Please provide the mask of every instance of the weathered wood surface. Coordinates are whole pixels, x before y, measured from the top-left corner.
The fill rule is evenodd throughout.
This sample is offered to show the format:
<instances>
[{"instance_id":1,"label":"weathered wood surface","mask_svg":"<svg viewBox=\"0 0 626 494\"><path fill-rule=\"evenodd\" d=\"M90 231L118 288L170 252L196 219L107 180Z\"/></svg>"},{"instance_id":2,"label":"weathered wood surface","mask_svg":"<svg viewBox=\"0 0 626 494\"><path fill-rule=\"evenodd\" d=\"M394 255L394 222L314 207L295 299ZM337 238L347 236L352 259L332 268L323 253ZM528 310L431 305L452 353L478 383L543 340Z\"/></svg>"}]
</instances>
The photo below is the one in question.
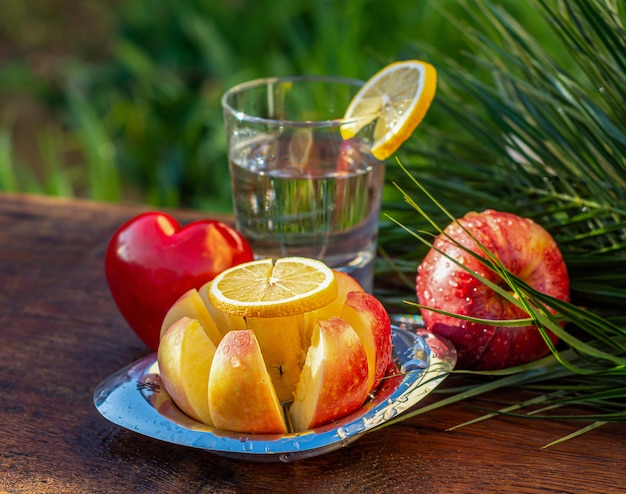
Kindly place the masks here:
<instances>
[{"instance_id":1,"label":"weathered wood surface","mask_svg":"<svg viewBox=\"0 0 626 494\"><path fill-rule=\"evenodd\" d=\"M0 492L18 493L215 492L325 492L386 492L609 493L626 492L626 428L621 424L608 425L575 439L544 450L541 446L576 429L578 424L501 417L453 431L445 429L477 416L485 401L471 400L421 415L367 436L339 451L289 464L252 463L224 458L206 452L163 443L115 426L100 416L91 401L95 386L105 377L149 352L119 315L109 294L103 270L104 253L110 236L121 223L140 212L140 208L6 194L0 196ZM182 223L202 216L199 212L174 213Z\"/></svg>"}]
</instances>

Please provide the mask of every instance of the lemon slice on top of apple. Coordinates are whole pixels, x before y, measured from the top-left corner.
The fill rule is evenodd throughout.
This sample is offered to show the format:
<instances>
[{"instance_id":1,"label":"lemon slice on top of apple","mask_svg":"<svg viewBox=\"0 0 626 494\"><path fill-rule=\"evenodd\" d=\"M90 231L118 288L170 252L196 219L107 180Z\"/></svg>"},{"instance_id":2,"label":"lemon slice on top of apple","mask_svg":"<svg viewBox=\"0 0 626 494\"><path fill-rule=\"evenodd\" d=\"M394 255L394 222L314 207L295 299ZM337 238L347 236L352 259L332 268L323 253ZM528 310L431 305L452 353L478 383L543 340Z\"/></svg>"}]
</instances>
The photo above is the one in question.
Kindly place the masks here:
<instances>
[{"instance_id":1,"label":"lemon slice on top of apple","mask_svg":"<svg viewBox=\"0 0 626 494\"><path fill-rule=\"evenodd\" d=\"M264 259L238 265L224 271L215 277L209 288L208 295L210 301L215 308L226 313L247 317L278 317L299 314L322 307L335 299L337 295L337 284L332 270L322 262L314 259L298 257L288 257L276 260Z\"/></svg>"},{"instance_id":2,"label":"lemon slice on top of apple","mask_svg":"<svg viewBox=\"0 0 626 494\"><path fill-rule=\"evenodd\" d=\"M158 356L162 384L180 409L194 419L220 429L246 433L282 433L307 430L342 417L359 408L378 385L391 362L391 329L388 314L376 298L364 292L360 285L347 274L332 270L320 261L306 258L292 257L275 260L266 259L238 265L227 270L198 290L190 290L173 305L164 321Z\"/></svg>"}]
</instances>

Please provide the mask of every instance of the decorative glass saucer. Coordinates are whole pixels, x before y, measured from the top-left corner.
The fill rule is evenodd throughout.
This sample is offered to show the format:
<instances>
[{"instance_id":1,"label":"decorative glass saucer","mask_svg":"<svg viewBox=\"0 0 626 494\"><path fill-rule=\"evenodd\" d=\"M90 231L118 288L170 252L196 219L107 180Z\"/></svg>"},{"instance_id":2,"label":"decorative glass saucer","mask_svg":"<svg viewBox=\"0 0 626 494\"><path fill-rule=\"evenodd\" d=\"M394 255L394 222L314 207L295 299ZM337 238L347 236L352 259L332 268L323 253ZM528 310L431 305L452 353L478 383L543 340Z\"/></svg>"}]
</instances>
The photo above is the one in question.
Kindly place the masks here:
<instances>
[{"instance_id":1,"label":"decorative glass saucer","mask_svg":"<svg viewBox=\"0 0 626 494\"><path fill-rule=\"evenodd\" d=\"M242 434L219 430L194 421L179 410L160 383L157 353L148 355L113 374L98 385L93 396L95 406L104 417L115 424L143 435L171 443L206 450L223 456L256 461L278 461L289 462L326 453L346 446L372 430L414 406L440 384L451 371L456 363L456 352L450 343L420 328L419 323L410 317L394 316L392 328L394 360L397 367L389 372L381 385L360 409L341 419L309 431L279 435Z\"/></svg>"}]
</instances>

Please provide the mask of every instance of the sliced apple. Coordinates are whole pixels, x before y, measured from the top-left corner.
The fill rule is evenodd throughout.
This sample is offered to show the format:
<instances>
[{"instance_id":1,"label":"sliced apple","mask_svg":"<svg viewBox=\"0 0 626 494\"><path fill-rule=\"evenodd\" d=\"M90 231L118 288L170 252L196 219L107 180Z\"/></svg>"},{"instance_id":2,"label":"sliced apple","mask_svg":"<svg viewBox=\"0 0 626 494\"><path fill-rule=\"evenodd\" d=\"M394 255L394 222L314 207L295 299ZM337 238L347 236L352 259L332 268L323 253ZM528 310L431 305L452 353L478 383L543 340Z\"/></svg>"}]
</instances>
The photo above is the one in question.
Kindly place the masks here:
<instances>
[{"instance_id":1,"label":"sliced apple","mask_svg":"<svg viewBox=\"0 0 626 494\"><path fill-rule=\"evenodd\" d=\"M363 343L367 355L369 371L369 381L368 393L377 388L383 378L392 358L392 338L390 321L388 313L380 301L372 295L364 292L349 292L341 314L341 318L353 327Z\"/></svg>"},{"instance_id":2,"label":"sliced apple","mask_svg":"<svg viewBox=\"0 0 626 494\"><path fill-rule=\"evenodd\" d=\"M347 297L348 293L353 291L364 292L364 290L360 284L351 276L346 273L334 269L334 273L338 288L338 293L334 301L314 311L307 312L310 316L317 317L317 320L328 319L339 315L340 314Z\"/></svg>"},{"instance_id":3,"label":"sliced apple","mask_svg":"<svg viewBox=\"0 0 626 494\"><path fill-rule=\"evenodd\" d=\"M303 342L304 348L308 348L310 344L312 331L315 329L319 320L323 320L340 315L346 300L348 293L352 291L365 292L362 287L353 277L346 273L334 269L334 273L338 288L338 294L334 301L316 310L305 313L305 331L303 335Z\"/></svg>"},{"instance_id":4,"label":"sliced apple","mask_svg":"<svg viewBox=\"0 0 626 494\"><path fill-rule=\"evenodd\" d=\"M213 343L218 346L222 336L208 310L198 291L194 287L181 295L168 311L163 321L161 328L161 338L171 325L183 317L186 316L192 319L197 319L200 323Z\"/></svg>"},{"instance_id":5,"label":"sliced apple","mask_svg":"<svg viewBox=\"0 0 626 494\"><path fill-rule=\"evenodd\" d=\"M208 298L207 291L208 293L208 286L211 282L209 281L202 286L198 291L200 296L220 333L222 337L229 331L235 329L246 329L246 324L244 318L240 316L231 315L218 310L211 303Z\"/></svg>"},{"instance_id":6,"label":"sliced apple","mask_svg":"<svg viewBox=\"0 0 626 494\"><path fill-rule=\"evenodd\" d=\"M246 318L247 329L254 331L278 397L281 402L289 402L293 400L293 396L305 359L306 350L303 346L302 336L305 319L304 314L273 318Z\"/></svg>"},{"instance_id":7,"label":"sliced apple","mask_svg":"<svg viewBox=\"0 0 626 494\"><path fill-rule=\"evenodd\" d=\"M198 320L183 316L165 331L158 348L158 359L161 382L176 405L187 415L198 421L213 426L207 399L209 373L216 350L215 346Z\"/></svg>"},{"instance_id":8,"label":"sliced apple","mask_svg":"<svg viewBox=\"0 0 626 494\"><path fill-rule=\"evenodd\" d=\"M208 378L208 404L213 423L218 429L249 433L285 433L287 429L282 406L277 396L270 376L266 368L260 348L253 331L249 330L233 330L225 334L217 349Z\"/></svg>"},{"instance_id":9,"label":"sliced apple","mask_svg":"<svg viewBox=\"0 0 626 494\"><path fill-rule=\"evenodd\" d=\"M295 392L294 400L289 410L289 414L295 431L304 431L343 417L362 406L368 395L368 363L365 349L359 337L353 328L340 318L334 317L327 320L320 320L312 335L312 343L308 351L302 373Z\"/></svg>"}]
</instances>

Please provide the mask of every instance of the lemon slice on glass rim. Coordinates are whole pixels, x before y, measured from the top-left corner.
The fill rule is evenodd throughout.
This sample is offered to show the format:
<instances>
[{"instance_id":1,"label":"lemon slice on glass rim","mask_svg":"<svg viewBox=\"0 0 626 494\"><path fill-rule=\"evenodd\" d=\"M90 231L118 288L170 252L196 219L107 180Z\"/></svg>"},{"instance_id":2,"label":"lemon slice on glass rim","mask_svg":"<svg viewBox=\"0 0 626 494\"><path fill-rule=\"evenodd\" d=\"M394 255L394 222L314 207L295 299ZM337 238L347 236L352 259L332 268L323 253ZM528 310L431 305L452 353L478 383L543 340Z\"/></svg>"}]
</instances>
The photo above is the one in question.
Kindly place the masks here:
<instances>
[{"instance_id":1,"label":"lemon slice on glass rim","mask_svg":"<svg viewBox=\"0 0 626 494\"><path fill-rule=\"evenodd\" d=\"M247 317L282 317L305 313L323 307L337 298L338 288L333 270L321 261L302 257L284 257L276 260L270 259L263 259L237 265L224 271L215 277L209 284L207 295L211 303L216 309L229 314Z\"/></svg>"},{"instance_id":2,"label":"lemon slice on glass rim","mask_svg":"<svg viewBox=\"0 0 626 494\"><path fill-rule=\"evenodd\" d=\"M355 120L341 126L342 139L351 139L366 125L376 119L371 153L379 160L384 160L390 156L408 139L427 113L436 91L437 75L435 67L428 63L417 60L408 60L390 63L375 74L361 87L348 106L344 118ZM373 116L368 120L362 118L369 115Z\"/></svg>"}]
</instances>

